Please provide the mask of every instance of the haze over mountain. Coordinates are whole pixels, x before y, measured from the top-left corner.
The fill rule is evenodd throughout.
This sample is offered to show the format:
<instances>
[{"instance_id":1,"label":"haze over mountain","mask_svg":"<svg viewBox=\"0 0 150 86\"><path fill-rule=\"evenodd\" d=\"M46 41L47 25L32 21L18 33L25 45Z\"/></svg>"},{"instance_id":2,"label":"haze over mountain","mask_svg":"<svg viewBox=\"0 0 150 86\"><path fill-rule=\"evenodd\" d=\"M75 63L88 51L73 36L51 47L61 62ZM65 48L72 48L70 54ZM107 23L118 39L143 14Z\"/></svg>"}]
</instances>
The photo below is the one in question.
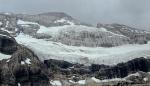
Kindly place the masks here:
<instances>
[{"instance_id":1,"label":"haze over mountain","mask_svg":"<svg viewBox=\"0 0 150 86\"><path fill-rule=\"evenodd\" d=\"M150 86L150 40L149 21L149 10L150 6L148 5L149 1L147 0L131 0L133 1L125 0L91 0L38 0L0 0L0 86L111 86Z\"/></svg>"},{"instance_id":2,"label":"haze over mountain","mask_svg":"<svg viewBox=\"0 0 150 86\"><path fill-rule=\"evenodd\" d=\"M96 24L97 22L104 23L119 23L128 25L134 27L136 27L144 29L149 29L150 26L148 22L150 22L150 16L149 18L150 13L150 9L149 11L150 5L147 3L150 3L150 1L148 0L106 0L37 0L10 0L0 0L0 11L3 12L25 13L29 14L30 13L38 13L54 11L57 12L63 12L67 13L72 16L76 18L89 23Z\"/></svg>"}]
</instances>

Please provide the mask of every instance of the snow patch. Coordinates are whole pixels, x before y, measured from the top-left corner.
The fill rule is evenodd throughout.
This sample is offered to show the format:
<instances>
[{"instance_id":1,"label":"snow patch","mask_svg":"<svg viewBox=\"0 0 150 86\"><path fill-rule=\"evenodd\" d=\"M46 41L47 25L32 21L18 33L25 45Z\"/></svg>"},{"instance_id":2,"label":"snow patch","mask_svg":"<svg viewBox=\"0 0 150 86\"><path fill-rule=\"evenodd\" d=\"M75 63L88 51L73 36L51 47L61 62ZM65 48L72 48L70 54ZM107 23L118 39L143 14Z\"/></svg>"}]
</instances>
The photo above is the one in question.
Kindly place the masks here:
<instances>
[{"instance_id":1,"label":"snow patch","mask_svg":"<svg viewBox=\"0 0 150 86\"><path fill-rule=\"evenodd\" d=\"M17 24L21 25L32 24L37 24L38 26L38 23L26 21L20 20L19 21L18 19Z\"/></svg>"},{"instance_id":2,"label":"snow patch","mask_svg":"<svg viewBox=\"0 0 150 86\"><path fill-rule=\"evenodd\" d=\"M141 75L137 72L138 73L131 74L124 78L127 78L133 76L139 76Z\"/></svg>"},{"instance_id":3,"label":"snow patch","mask_svg":"<svg viewBox=\"0 0 150 86\"><path fill-rule=\"evenodd\" d=\"M21 61L22 66L23 65L26 64L31 64L30 60L31 61L28 57L25 61Z\"/></svg>"},{"instance_id":4,"label":"snow patch","mask_svg":"<svg viewBox=\"0 0 150 86\"><path fill-rule=\"evenodd\" d=\"M148 80L148 78L146 77L143 79L146 83Z\"/></svg>"},{"instance_id":5,"label":"snow patch","mask_svg":"<svg viewBox=\"0 0 150 86\"><path fill-rule=\"evenodd\" d=\"M62 86L61 82L58 80L53 80L55 81L51 81L49 82L53 85L51 86Z\"/></svg>"},{"instance_id":6,"label":"snow patch","mask_svg":"<svg viewBox=\"0 0 150 86\"><path fill-rule=\"evenodd\" d=\"M126 79L122 78L113 78L115 79L110 79L100 80L100 82L108 82L121 81L126 81Z\"/></svg>"},{"instance_id":7,"label":"snow patch","mask_svg":"<svg viewBox=\"0 0 150 86\"><path fill-rule=\"evenodd\" d=\"M9 62L11 60L9 59L5 62Z\"/></svg>"},{"instance_id":8,"label":"snow patch","mask_svg":"<svg viewBox=\"0 0 150 86\"><path fill-rule=\"evenodd\" d=\"M0 53L0 60L7 59L11 58L11 55L7 55Z\"/></svg>"},{"instance_id":9,"label":"snow patch","mask_svg":"<svg viewBox=\"0 0 150 86\"><path fill-rule=\"evenodd\" d=\"M103 31L108 31L108 30L104 28L99 28Z\"/></svg>"},{"instance_id":10,"label":"snow patch","mask_svg":"<svg viewBox=\"0 0 150 86\"><path fill-rule=\"evenodd\" d=\"M91 79L96 82L100 82L100 80L95 78L96 77L92 77Z\"/></svg>"},{"instance_id":11,"label":"snow patch","mask_svg":"<svg viewBox=\"0 0 150 86\"><path fill-rule=\"evenodd\" d=\"M75 82L71 80L69 80L70 83L83 85L86 83L86 80L80 80L77 82Z\"/></svg>"},{"instance_id":12,"label":"snow patch","mask_svg":"<svg viewBox=\"0 0 150 86\"><path fill-rule=\"evenodd\" d=\"M3 24L0 20L0 26Z\"/></svg>"},{"instance_id":13,"label":"snow patch","mask_svg":"<svg viewBox=\"0 0 150 86\"><path fill-rule=\"evenodd\" d=\"M11 15L11 13L4 12L6 13L3 14L7 15Z\"/></svg>"},{"instance_id":14,"label":"snow patch","mask_svg":"<svg viewBox=\"0 0 150 86\"><path fill-rule=\"evenodd\" d=\"M19 86L21 86L19 82L18 85Z\"/></svg>"},{"instance_id":15,"label":"snow patch","mask_svg":"<svg viewBox=\"0 0 150 86\"><path fill-rule=\"evenodd\" d=\"M72 25L76 25L74 23L70 21L63 18L59 20L57 20L53 23L66 23Z\"/></svg>"},{"instance_id":16,"label":"snow patch","mask_svg":"<svg viewBox=\"0 0 150 86\"><path fill-rule=\"evenodd\" d=\"M23 61L21 61L21 64L24 65L26 63Z\"/></svg>"},{"instance_id":17,"label":"snow patch","mask_svg":"<svg viewBox=\"0 0 150 86\"><path fill-rule=\"evenodd\" d=\"M79 79L78 84L84 85L86 82L86 80L80 80Z\"/></svg>"},{"instance_id":18,"label":"snow patch","mask_svg":"<svg viewBox=\"0 0 150 86\"><path fill-rule=\"evenodd\" d=\"M36 32L39 33L43 33L51 36L54 37L60 34L58 33L65 28L70 27L70 25L63 25L65 26L52 27L50 27L40 26L40 29Z\"/></svg>"},{"instance_id":19,"label":"snow patch","mask_svg":"<svg viewBox=\"0 0 150 86\"><path fill-rule=\"evenodd\" d=\"M98 83L105 82L106 82L119 81L126 81L126 79L122 78L120 78L108 79L101 80L97 79L94 77L91 78L91 79L96 82Z\"/></svg>"},{"instance_id":20,"label":"snow patch","mask_svg":"<svg viewBox=\"0 0 150 86\"><path fill-rule=\"evenodd\" d=\"M8 27L9 23L9 21L6 21L6 27Z\"/></svg>"},{"instance_id":21,"label":"snow patch","mask_svg":"<svg viewBox=\"0 0 150 86\"><path fill-rule=\"evenodd\" d=\"M25 61L25 63L30 64L31 64L30 60L31 61L28 57Z\"/></svg>"}]
</instances>

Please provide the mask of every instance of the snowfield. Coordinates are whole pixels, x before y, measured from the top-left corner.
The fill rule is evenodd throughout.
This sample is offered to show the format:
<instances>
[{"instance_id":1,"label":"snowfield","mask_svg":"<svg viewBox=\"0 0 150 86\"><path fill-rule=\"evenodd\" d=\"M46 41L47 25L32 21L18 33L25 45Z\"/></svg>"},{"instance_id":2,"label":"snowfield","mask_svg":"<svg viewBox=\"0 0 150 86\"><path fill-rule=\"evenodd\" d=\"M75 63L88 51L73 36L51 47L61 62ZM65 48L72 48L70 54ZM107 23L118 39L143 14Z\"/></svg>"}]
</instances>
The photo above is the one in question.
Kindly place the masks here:
<instances>
[{"instance_id":1,"label":"snowfield","mask_svg":"<svg viewBox=\"0 0 150 86\"><path fill-rule=\"evenodd\" d=\"M53 37L57 35L58 35L59 31L65 28L69 28L70 26L74 26L74 23L64 19L59 20L55 21L55 23L60 22L68 22L70 25L59 26L55 27L46 27L42 25L37 24L39 23L25 21L21 20L18 20L17 24L24 26L30 24L34 24L40 26L40 29L36 32L39 33L43 33L49 35Z\"/></svg>"},{"instance_id":2,"label":"snowfield","mask_svg":"<svg viewBox=\"0 0 150 86\"><path fill-rule=\"evenodd\" d=\"M68 46L60 43L49 41L48 40L32 38L33 37L24 34L20 34L15 38L17 41L17 42L26 46L33 51L34 51L34 53L38 55L42 61L48 59L52 59L63 60L71 62L79 63L88 64L94 63L99 64L114 65L121 62L125 62L131 60L135 58L143 57L147 57L146 58L150 56L150 41L148 44L142 45L134 44L121 46L109 48L100 47L94 48L88 47L84 47Z\"/></svg>"},{"instance_id":3,"label":"snowfield","mask_svg":"<svg viewBox=\"0 0 150 86\"><path fill-rule=\"evenodd\" d=\"M56 22L54 23L66 23L70 25L76 25L74 23L70 21L63 18L59 20L54 21Z\"/></svg>"},{"instance_id":4,"label":"snowfield","mask_svg":"<svg viewBox=\"0 0 150 86\"><path fill-rule=\"evenodd\" d=\"M82 25L75 25L74 23L64 19L59 20L55 21L56 23L59 22L69 22L70 25L59 26L55 27L46 27L42 25L37 24L39 23L25 21L21 20L18 20L17 24L25 26L26 25L30 24L34 24L40 26L40 29L36 32L39 33L43 33L48 35L52 35L50 36L54 37L56 36L59 35L60 32L64 32L63 33L73 30L74 32L75 30L77 34L78 31L78 33L82 31L95 32L103 32L109 34L111 36L116 36L128 38L129 37L123 36L125 35L116 34L112 32L107 30L108 29L102 28L90 27Z\"/></svg>"}]
</instances>

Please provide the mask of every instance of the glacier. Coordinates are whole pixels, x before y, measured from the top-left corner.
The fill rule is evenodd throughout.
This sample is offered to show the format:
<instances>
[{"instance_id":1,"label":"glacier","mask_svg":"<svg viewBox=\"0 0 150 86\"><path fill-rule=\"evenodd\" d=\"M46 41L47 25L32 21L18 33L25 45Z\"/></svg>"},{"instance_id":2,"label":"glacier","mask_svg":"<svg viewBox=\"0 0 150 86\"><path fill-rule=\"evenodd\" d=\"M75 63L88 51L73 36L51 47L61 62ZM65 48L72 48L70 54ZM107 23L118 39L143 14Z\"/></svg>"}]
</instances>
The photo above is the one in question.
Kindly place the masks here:
<instances>
[{"instance_id":1,"label":"glacier","mask_svg":"<svg viewBox=\"0 0 150 86\"><path fill-rule=\"evenodd\" d=\"M23 45L24 45L33 51L34 51L35 54L39 56L42 61L44 60L51 59L63 60L75 63L89 64L96 63L94 64L99 64L114 65L118 63L125 62L131 60L135 58L142 57L148 58L150 55L150 42L147 43L149 44L142 44L144 45L136 44L129 44L121 46L113 47L109 48L99 47L93 48L95 47L85 47L71 46L65 45L59 42L55 42L44 39L37 39L30 36L22 33L16 37L15 38L17 42Z\"/></svg>"}]
</instances>

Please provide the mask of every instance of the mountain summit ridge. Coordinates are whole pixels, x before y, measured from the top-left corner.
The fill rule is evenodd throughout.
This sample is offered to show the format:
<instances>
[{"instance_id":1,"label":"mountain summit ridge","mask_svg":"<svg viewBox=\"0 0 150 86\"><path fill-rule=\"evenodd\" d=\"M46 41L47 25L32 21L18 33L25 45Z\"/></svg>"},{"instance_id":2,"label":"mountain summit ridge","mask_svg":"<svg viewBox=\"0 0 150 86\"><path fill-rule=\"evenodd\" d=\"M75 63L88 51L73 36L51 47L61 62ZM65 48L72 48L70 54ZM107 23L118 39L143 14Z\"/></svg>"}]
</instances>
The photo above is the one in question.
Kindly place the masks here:
<instances>
[{"instance_id":1,"label":"mountain summit ridge","mask_svg":"<svg viewBox=\"0 0 150 86\"><path fill-rule=\"evenodd\" d=\"M42 13L33 15L23 14L4 13L0 14L1 30L4 30L10 33L15 36L20 33L24 33L31 36L36 37L34 38L46 39L57 42L60 42L67 45L74 46L96 47L111 47L123 45L128 44L146 44L150 39L150 32L149 32L145 30L141 30L124 25L120 24L98 24L97 27L90 26L75 19L69 15L65 13L61 12L48 12L46 13Z\"/></svg>"}]
</instances>

